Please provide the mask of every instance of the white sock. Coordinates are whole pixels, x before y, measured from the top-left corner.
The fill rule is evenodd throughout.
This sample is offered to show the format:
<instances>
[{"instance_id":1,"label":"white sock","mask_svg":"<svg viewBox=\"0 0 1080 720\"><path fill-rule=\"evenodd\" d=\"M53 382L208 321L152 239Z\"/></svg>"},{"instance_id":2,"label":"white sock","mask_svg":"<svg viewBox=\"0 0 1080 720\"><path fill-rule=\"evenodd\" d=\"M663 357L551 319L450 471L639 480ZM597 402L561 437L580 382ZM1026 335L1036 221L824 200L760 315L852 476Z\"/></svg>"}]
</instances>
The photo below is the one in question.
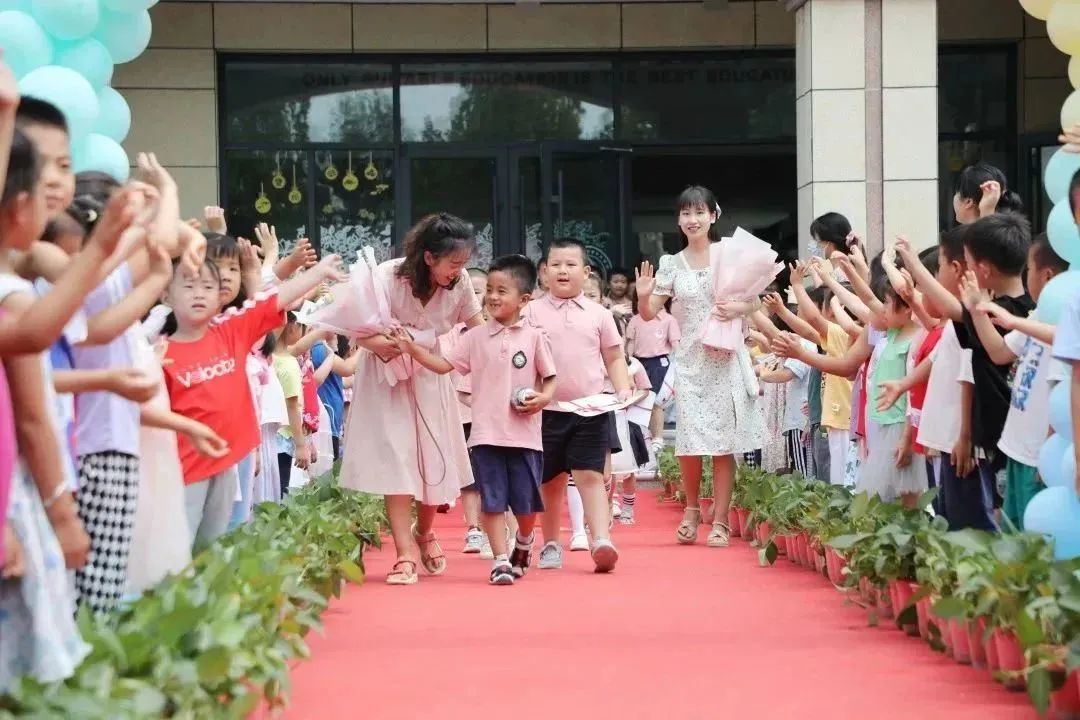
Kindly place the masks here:
<instances>
[{"instance_id":1,"label":"white sock","mask_svg":"<svg viewBox=\"0 0 1080 720\"><path fill-rule=\"evenodd\" d=\"M580 494L576 486L568 486L567 491L567 500L569 511L572 533L574 535L585 535L585 525L584 510Z\"/></svg>"},{"instance_id":2,"label":"white sock","mask_svg":"<svg viewBox=\"0 0 1080 720\"><path fill-rule=\"evenodd\" d=\"M493 561L493 566L496 567L509 564L508 554L496 555Z\"/></svg>"}]
</instances>

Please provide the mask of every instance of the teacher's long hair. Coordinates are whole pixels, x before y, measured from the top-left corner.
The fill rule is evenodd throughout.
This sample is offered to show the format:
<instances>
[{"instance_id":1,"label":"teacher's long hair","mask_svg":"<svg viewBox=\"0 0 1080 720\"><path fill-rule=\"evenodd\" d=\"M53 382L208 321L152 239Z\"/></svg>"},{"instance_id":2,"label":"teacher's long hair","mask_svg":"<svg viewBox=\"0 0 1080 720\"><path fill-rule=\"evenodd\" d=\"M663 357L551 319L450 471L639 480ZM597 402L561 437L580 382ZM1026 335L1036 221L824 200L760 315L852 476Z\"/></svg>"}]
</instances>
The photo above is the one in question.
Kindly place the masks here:
<instances>
[{"instance_id":1,"label":"teacher's long hair","mask_svg":"<svg viewBox=\"0 0 1080 720\"><path fill-rule=\"evenodd\" d=\"M711 242L719 242L722 238L718 223L721 210L714 193L706 187L697 185L691 185L684 189L677 199L675 207L677 220L682 210L690 208L706 208L709 212L716 213L717 221L712 224L708 231L708 236ZM685 247L690 242L680 227L676 229Z\"/></svg>"},{"instance_id":2,"label":"teacher's long hair","mask_svg":"<svg viewBox=\"0 0 1080 720\"><path fill-rule=\"evenodd\" d=\"M422 300L430 298L435 293L427 256L429 252L432 264L443 257L463 249L471 249L474 243L474 231L472 225L458 217L447 213L438 213L425 216L409 230L404 239L405 258L396 272L397 277L405 279L411 283L413 296ZM456 276L451 282L447 289L453 288L461 278Z\"/></svg>"}]
</instances>

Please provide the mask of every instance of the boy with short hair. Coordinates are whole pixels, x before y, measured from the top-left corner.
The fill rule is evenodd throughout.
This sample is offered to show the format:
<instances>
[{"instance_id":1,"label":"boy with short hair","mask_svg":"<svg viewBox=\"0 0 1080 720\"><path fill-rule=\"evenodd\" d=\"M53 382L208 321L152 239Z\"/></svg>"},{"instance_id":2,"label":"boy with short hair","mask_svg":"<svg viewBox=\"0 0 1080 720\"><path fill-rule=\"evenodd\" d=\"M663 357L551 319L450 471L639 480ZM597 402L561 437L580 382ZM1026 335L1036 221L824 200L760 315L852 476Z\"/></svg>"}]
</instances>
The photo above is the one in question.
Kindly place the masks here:
<instances>
[{"instance_id":1,"label":"boy with short hair","mask_svg":"<svg viewBox=\"0 0 1080 720\"><path fill-rule=\"evenodd\" d=\"M471 460L481 500L482 521L495 557L489 580L492 585L511 585L526 574L530 566L536 516L545 506L539 490L543 465L543 440L540 411L551 402L556 387L555 366L547 335L523 321L522 314L536 285L536 269L529 259L519 254L495 258L488 272L485 305L490 320L463 333L443 358L418 345L403 331L397 335L402 349L431 371L444 374L453 371L471 377L473 418L469 441ZM519 523L514 550L507 554L506 511L511 510Z\"/></svg>"},{"instance_id":2,"label":"boy with short hair","mask_svg":"<svg viewBox=\"0 0 1080 720\"><path fill-rule=\"evenodd\" d=\"M51 221L68 208L75 196L75 175L73 169L67 123L63 114L57 107L48 102L31 97L23 97L17 111L17 125L34 144L42 165L41 183L45 196L48 216Z\"/></svg>"},{"instance_id":3,"label":"boy with short hair","mask_svg":"<svg viewBox=\"0 0 1080 720\"><path fill-rule=\"evenodd\" d=\"M1003 514L1015 528L1023 529L1023 514L1028 502L1044 487L1037 477L1038 454L1046 438L1049 415L1050 380L1064 375L1058 361L1053 361L1048 343L1028 334L1030 328L1019 328L1021 318L1011 315L998 305L988 302L989 298L969 271L963 286L963 300L972 317L979 338L992 361L1001 365L1016 363L1012 386L1011 402L997 449L1006 455ZM1058 256L1044 232L1036 238L1029 251L1027 263L1027 288L1036 303L1048 281L1068 268L1068 263ZM1009 332L1003 337L991 319L991 315ZM1044 326L1046 332L1052 340L1053 326Z\"/></svg>"},{"instance_id":4,"label":"boy with short hair","mask_svg":"<svg viewBox=\"0 0 1080 720\"><path fill-rule=\"evenodd\" d=\"M552 242L547 255L546 275L549 294L529 303L525 311L526 322L548 334L560 377L554 401L570 401L604 392L604 367L621 402L631 396L629 376L620 335L610 311L584 298L583 289L590 272L584 244L573 238L559 238ZM586 520L594 536L591 551L597 573L612 571L618 559L618 553L609 536L609 506L604 484L604 473L611 447L610 420L608 414L586 417L552 408L545 410L542 421L544 446L543 500L547 510L542 521L545 543L538 560L540 569L562 568L562 549L559 541L560 521L568 474L572 473L583 503Z\"/></svg>"}]
</instances>

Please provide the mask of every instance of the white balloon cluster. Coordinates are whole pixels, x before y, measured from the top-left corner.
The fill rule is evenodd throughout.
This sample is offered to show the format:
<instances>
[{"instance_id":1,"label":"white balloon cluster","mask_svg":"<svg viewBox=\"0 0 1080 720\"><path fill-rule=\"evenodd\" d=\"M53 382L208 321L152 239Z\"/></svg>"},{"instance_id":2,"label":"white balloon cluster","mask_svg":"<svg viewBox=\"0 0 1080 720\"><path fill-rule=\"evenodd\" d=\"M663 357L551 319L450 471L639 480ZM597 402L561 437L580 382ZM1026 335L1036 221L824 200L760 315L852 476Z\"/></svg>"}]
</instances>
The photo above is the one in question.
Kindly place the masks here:
<instances>
[{"instance_id":1,"label":"white balloon cluster","mask_svg":"<svg viewBox=\"0 0 1080 720\"><path fill-rule=\"evenodd\" d=\"M114 65L132 61L144 51L150 40L151 22L148 10L158 0L0 0L0 48L18 80L21 95L50 101L63 112L68 121L75 171L100 170L122 181L128 178L130 163L120 144L130 131L131 115L126 100L110 86Z\"/></svg>"}]
</instances>

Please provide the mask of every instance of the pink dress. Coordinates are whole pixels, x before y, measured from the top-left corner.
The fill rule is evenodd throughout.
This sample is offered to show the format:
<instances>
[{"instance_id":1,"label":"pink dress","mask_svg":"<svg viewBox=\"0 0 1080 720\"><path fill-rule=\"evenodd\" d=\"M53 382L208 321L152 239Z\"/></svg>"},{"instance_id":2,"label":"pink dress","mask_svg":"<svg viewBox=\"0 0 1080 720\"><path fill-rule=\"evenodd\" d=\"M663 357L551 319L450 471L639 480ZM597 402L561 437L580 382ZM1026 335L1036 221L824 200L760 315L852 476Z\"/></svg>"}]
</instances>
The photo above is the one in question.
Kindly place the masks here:
<instances>
[{"instance_id":1,"label":"pink dress","mask_svg":"<svg viewBox=\"0 0 1080 720\"><path fill-rule=\"evenodd\" d=\"M353 386L354 396L346 426L344 441L345 452L339 480L344 487L380 495L409 495L429 505L449 504L460 495L460 489L474 482L468 453L461 427L459 405L450 376L433 373L415 364L414 376L391 387L385 378L383 362L371 352L361 349ZM389 282L391 314L402 325L443 335L458 323L465 322L482 312L467 273L462 271L461 280L450 290L439 288L425 306L413 296L410 282L393 276L403 260L396 259L381 264L377 271Z\"/></svg>"},{"instance_id":2,"label":"pink dress","mask_svg":"<svg viewBox=\"0 0 1080 720\"><path fill-rule=\"evenodd\" d=\"M4 532L7 516L9 497L17 449L15 440L14 423L10 395L5 372L0 365L0 568L5 562Z\"/></svg>"}]
</instances>

